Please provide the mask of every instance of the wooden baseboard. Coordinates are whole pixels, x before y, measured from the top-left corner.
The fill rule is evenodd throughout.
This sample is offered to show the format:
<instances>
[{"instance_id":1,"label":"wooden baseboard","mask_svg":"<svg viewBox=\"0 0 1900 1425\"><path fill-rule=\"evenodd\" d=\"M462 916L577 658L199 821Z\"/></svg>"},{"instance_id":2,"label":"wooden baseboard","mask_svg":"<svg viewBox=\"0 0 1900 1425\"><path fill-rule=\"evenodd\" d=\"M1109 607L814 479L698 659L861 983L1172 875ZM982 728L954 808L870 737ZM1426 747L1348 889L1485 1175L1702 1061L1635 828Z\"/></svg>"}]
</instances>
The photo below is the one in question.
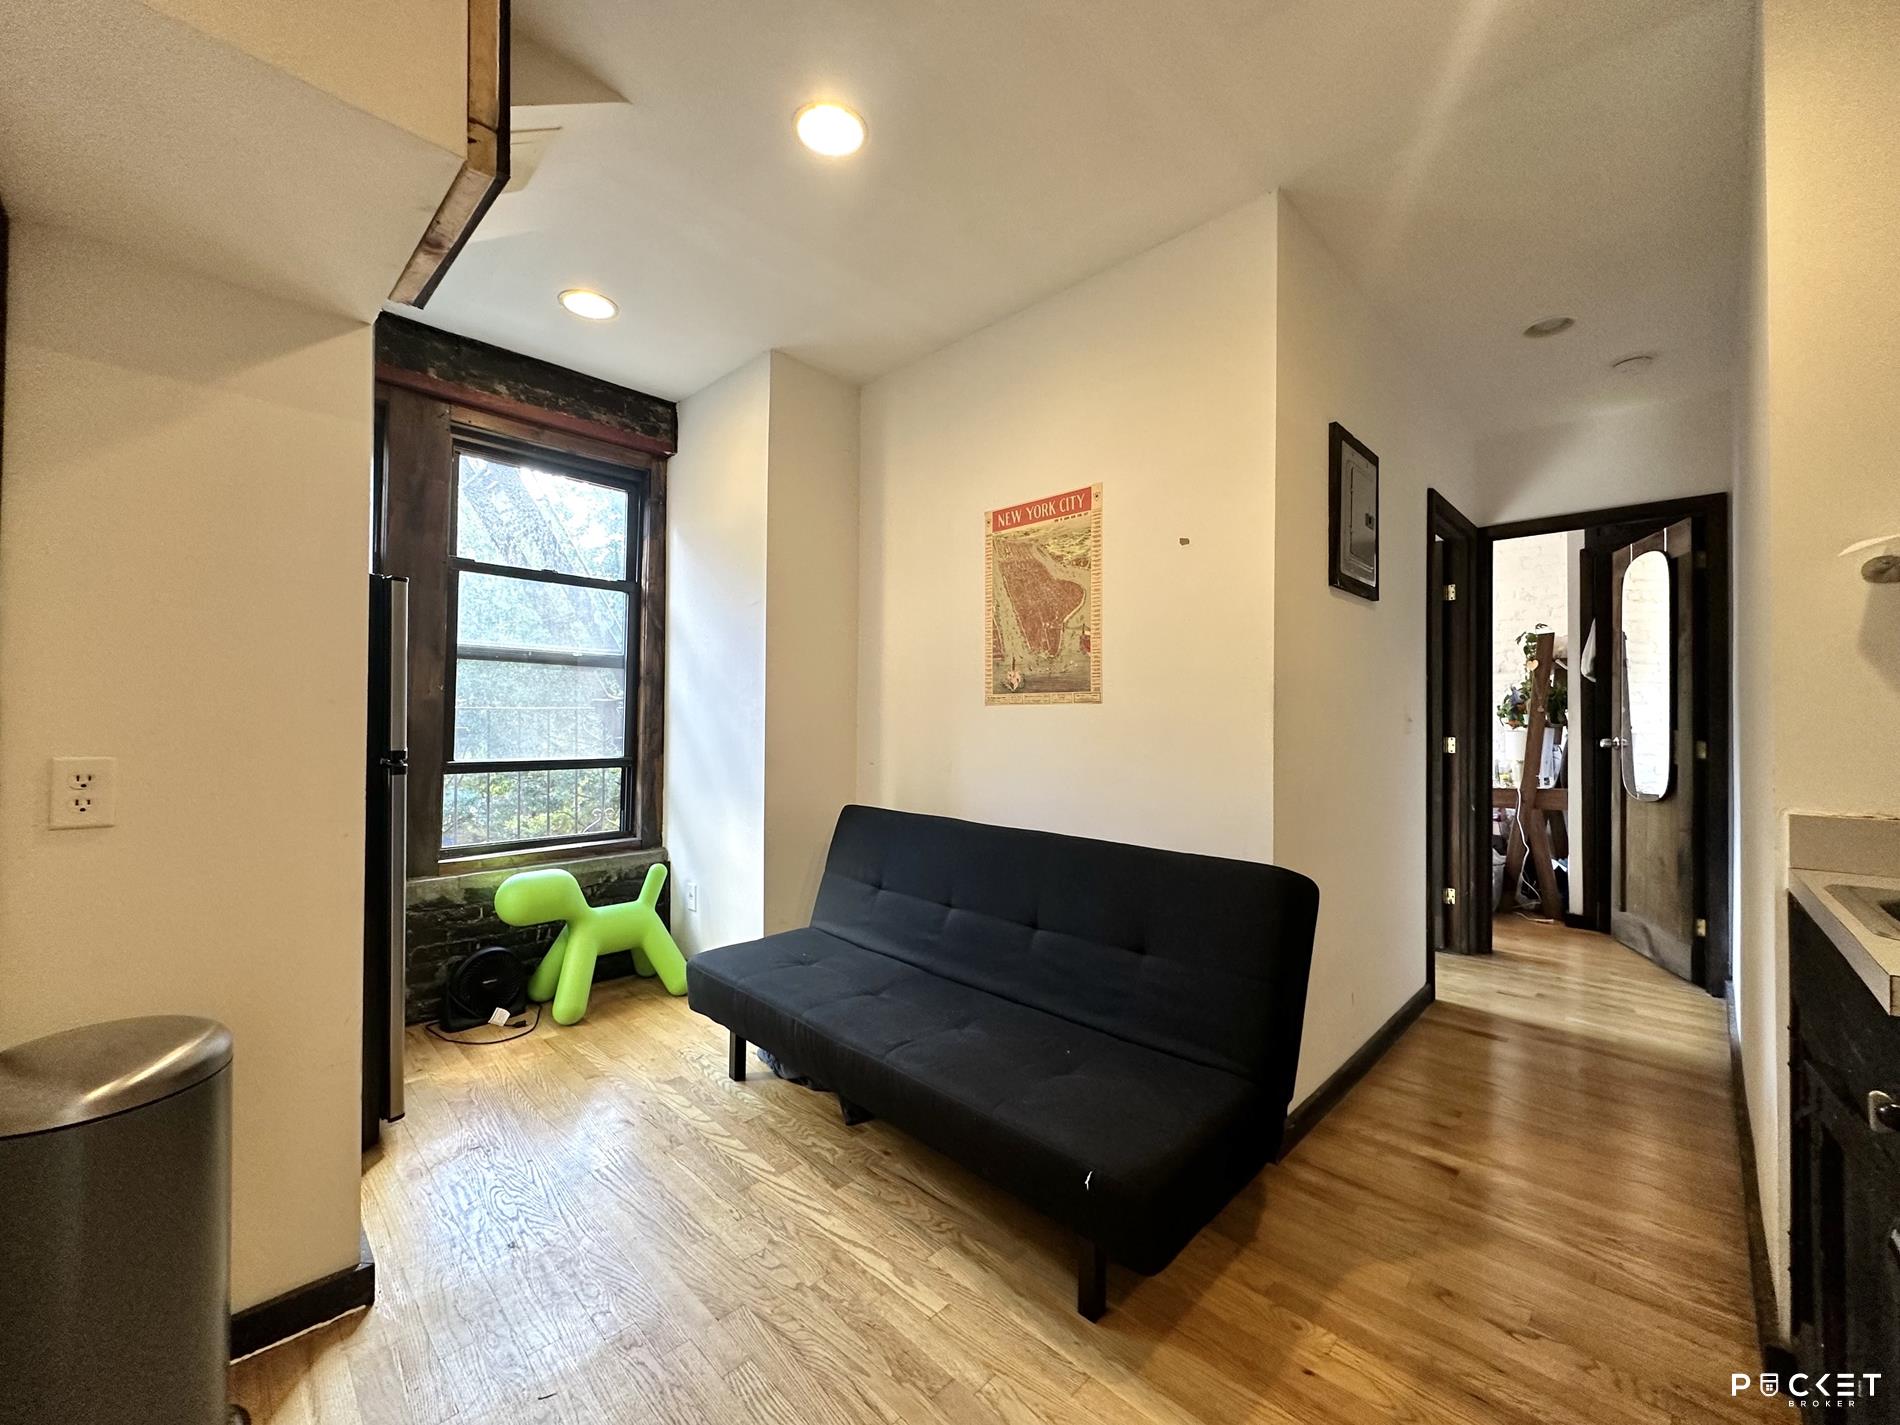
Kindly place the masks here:
<instances>
[{"instance_id":1,"label":"wooden baseboard","mask_svg":"<svg viewBox=\"0 0 1900 1425\"><path fill-rule=\"evenodd\" d=\"M234 1361L268 1348L352 1312L372 1306L375 1296L375 1261L366 1237L361 1238L358 1263L232 1315L230 1349Z\"/></svg>"},{"instance_id":2,"label":"wooden baseboard","mask_svg":"<svg viewBox=\"0 0 1900 1425\"><path fill-rule=\"evenodd\" d=\"M1733 1103L1742 1183L1744 1214L1747 1226L1751 1286L1758 1344L1764 1371L1785 1374L1797 1367L1790 1344L1781 1335L1772 1266L1769 1258L1764 1217L1742 1057L1738 1004L1733 981L1730 982L1726 1017L1729 1037Z\"/></svg>"},{"instance_id":3,"label":"wooden baseboard","mask_svg":"<svg viewBox=\"0 0 1900 1425\"><path fill-rule=\"evenodd\" d=\"M1427 982L1316 1090L1288 1113L1278 1158L1282 1160L1379 1060L1434 999L1434 986Z\"/></svg>"}]
</instances>

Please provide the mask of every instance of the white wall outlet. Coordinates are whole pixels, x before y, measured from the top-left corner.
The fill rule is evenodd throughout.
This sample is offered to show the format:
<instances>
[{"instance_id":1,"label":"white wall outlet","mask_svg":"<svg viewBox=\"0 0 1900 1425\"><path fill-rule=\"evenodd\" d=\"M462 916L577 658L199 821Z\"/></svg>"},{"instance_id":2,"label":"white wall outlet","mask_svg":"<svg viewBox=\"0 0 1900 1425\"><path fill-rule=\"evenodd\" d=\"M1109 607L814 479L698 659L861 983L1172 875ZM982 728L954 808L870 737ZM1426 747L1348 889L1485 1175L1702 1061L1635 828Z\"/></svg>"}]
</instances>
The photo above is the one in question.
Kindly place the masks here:
<instances>
[{"instance_id":1,"label":"white wall outlet","mask_svg":"<svg viewBox=\"0 0 1900 1425\"><path fill-rule=\"evenodd\" d=\"M699 909L699 886L696 880L685 880L683 884L685 907L689 913L697 913Z\"/></svg>"},{"instance_id":2,"label":"white wall outlet","mask_svg":"<svg viewBox=\"0 0 1900 1425\"><path fill-rule=\"evenodd\" d=\"M49 827L56 829L112 826L116 819L116 757L64 757L52 759L49 811Z\"/></svg>"}]
</instances>

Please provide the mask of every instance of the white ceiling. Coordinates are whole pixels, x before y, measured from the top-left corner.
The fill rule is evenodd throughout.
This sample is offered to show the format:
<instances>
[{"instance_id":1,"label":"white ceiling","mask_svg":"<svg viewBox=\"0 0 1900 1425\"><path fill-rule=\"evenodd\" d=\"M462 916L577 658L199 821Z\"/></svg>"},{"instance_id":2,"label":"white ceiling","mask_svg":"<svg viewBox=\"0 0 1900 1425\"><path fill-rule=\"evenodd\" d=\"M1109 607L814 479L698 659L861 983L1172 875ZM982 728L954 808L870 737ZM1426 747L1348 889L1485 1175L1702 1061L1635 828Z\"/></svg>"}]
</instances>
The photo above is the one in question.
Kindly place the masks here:
<instances>
[{"instance_id":1,"label":"white ceiling","mask_svg":"<svg viewBox=\"0 0 1900 1425\"><path fill-rule=\"evenodd\" d=\"M1602 362L1640 348L1660 351L1648 395L1720 379L1740 246L1749 6L1729 0L963 0L953 2L516 0L519 31L594 75L628 102L526 109L518 120L562 126L524 189L504 196L444 282L423 319L670 397L687 395L771 346L854 380L870 379L1274 187L1285 188L1483 430L1532 425L1630 390L1606 385ZM856 159L822 160L798 148L789 131L793 110L814 97L842 98L866 114L871 141ZM587 326L558 309L554 294L572 284L598 287L622 303L617 321ZM1540 344L1516 336L1525 323L1555 311L1578 317L1575 333Z\"/></svg>"},{"instance_id":2,"label":"white ceiling","mask_svg":"<svg viewBox=\"0 0 1900 1425\"><path fill-rule=\"evenodd\" d=\"M0 27L0 190L11 216L67 228L200 272L324 310L371 318L417 243L456 171L460 156L331 95L290 73L134 0L61 0L56 4L11 4Z\"/></svg>"},{"instance_id":3,"label":"white ceiling","mask_svg":"<svg viewBox=\"0 0 1900 1425\"><path fill-rule=\"evenodd\" d=\"M1730 383L1744 250L1749 6L1719 3L1694 11L1523 82L1453 116L1435 132L1327 164L1288 185L1295 202L1383 310L1397 334L1436 371L1482 433L1554 423L1601 409L1712 390ZM1577 327L1555 338L1525 339L1523 326L1549 315L1573 315ZM1639 377L1611 373L1611 362L1636 353L1655 353L1654 364Z\"/></svg>"}]
</instances>

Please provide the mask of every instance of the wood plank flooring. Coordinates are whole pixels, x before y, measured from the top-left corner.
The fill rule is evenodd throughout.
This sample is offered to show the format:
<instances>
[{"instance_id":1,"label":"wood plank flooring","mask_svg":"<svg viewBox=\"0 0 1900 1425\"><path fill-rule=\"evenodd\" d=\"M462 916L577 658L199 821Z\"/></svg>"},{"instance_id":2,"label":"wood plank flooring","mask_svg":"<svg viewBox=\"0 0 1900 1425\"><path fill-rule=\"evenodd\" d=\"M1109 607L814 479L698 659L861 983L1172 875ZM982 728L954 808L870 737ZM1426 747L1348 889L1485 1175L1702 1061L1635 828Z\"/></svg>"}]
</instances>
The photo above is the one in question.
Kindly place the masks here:
<instances>
[{"instance_id":1,"label":"wood plank flooring","mask_svg":"<svg viewBox=\"0 0 1900 1425\"><path fill-rule=\"evenodd\" d=\"M378 1306L234 1367L231 1390L262 1425L437 1425L441 1422L920 1422L1201 1422L1605 1425L1787 1418L1773 1402L1728 1397L1729 1372L1757 1369L1721 1005L1604 938L1509 919L1490 961L1440 959L1439 1000L1285 1163L1266 1172L1158 1278L1112 1274L1109 1316L1093 1327L1075 1315L1072 1242L1066 1234L881 1122L846 1129L833 1099L776 1080L757 1067L743 1086L726 1079L724 1034L646 981L601 985L588 1020L493 1049L459 1049L413 1033L407 1114L365 1176L365 1224L378 1258Z\"/></svg>"}]
</instances>

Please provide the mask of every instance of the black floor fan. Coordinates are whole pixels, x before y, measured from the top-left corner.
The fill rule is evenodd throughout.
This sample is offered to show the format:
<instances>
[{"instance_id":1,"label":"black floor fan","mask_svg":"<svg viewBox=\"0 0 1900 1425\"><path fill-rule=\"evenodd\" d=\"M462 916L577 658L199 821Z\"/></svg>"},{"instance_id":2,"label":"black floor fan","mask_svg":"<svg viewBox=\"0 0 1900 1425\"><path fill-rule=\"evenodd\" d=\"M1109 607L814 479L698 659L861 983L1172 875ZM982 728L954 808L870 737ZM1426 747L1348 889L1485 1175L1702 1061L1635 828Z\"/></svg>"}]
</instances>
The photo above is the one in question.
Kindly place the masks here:
<instances>
[{"instance_id":1,"label":"black floor fan","mask_svg":"<svg viewBox=\"0 0 1900 1425\"><path fill-rule=\"evenodd\" d=\"M472 953L455 964L450 973L445 988L440 1027L446 1032L458 1032L485 1025L505 1023L524 1012L527 1000L527 978L519 960L509 949L492 945Z\"/></svg>"}]
</instances>

